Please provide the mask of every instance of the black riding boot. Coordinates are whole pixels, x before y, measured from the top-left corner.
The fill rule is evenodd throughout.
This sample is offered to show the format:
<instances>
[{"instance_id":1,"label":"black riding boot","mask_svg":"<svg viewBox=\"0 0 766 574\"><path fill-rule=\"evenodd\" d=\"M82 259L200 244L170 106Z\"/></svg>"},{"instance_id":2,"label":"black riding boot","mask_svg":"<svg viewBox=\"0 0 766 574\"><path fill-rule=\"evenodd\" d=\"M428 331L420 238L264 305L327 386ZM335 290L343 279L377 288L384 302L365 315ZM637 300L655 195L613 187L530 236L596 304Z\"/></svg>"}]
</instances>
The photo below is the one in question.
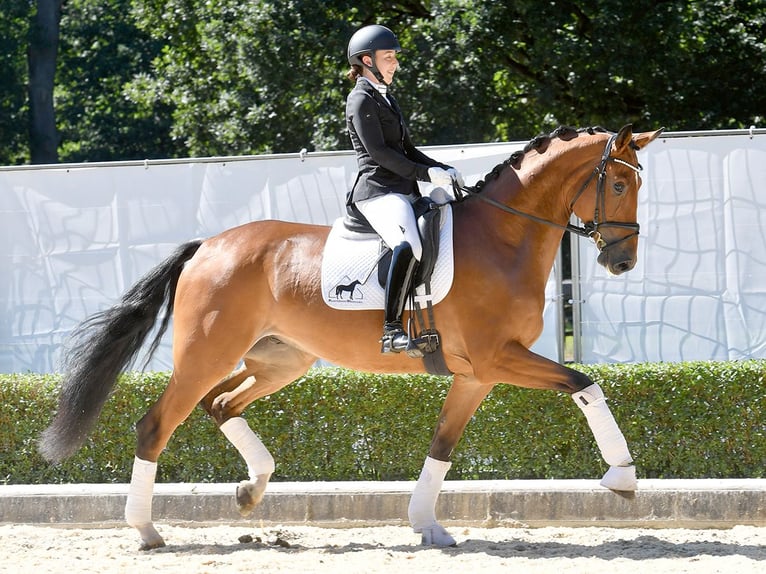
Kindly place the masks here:
<instances>
[{"instance_id":1,"label":"black riding boot","mask_svg":"<svg viewBox=\"0 0 766 574\"><path fill-rule=\"evenodd\" d=\"M402 316L407 297L415 272L418 263L413 254L411 246L408 242L403 242L393 249L392 258L387 279L385 294L385 314L383 335L381 339L381 353L398 352L406 349L408 341L408 336L402 326Z\"/></svg>"}]
</instances>

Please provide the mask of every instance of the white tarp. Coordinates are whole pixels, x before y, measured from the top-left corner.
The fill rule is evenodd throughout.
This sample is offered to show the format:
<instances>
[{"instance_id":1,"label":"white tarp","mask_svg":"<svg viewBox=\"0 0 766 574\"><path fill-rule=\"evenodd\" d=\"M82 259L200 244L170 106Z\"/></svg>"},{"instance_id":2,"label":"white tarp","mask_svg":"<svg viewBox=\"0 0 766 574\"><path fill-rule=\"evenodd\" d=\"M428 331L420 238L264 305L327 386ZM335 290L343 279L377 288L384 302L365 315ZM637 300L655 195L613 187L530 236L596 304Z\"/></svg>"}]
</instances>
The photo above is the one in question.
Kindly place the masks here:
<instances>
[{"instance_id":1,"label":"white tarp","mask_svg":"<svg viewBox=\"0 0 766 574\"><path fill-rule=\"evenodd\" d=\"M205 237L247 221L270 218L328 224L343 212L343 196L357 173L353 154L337 153L157 162L0 169L0 372L55 372L62 343L73 327L88 315L113 304L132 283L179 244L193 237ZM640 236L638 266L628 274L612 278L596 262L592 243L580 240L583 363L766 358L766 193L759 185L766 180L766 135L717 135L711 131L703 137L669 137L660 139L639 154L645 168L639 208ZM460 168L471 184L521 145L519 143L429 148L430 155ZM560 295L553 280L546 288L545 331L533 350L554 359L558 358L556 305L549 304ZM163 343L150 369L170 368L169 345Z\"/></svg>"},{"instance_id":2,"label":"white tarp","mask_svg":"<svg viewBox=\"0 0 766 574\"><path fill-rule=\"evenodd\" d=\"M593 248L588 242L580 241L582 309L583 363L745 359L766 357L766 175L766 135L711 135L704 137L668 138L656 141L639 154L645 169L639 207L640 237L638 262L633 271L619 277L611 277L596 263Z\"/></svg>"},{"instance_id":3,"label":"white tarp","mask_svg":"<svg viewBox=\"0 0 766 574\"><path fill-rule=\"evenodd\" d=\"M356 176L356 160L351 152L308 154L291 154L245 158L217 158L200 160L77 165L0 170L0 372L51 372L57 369L61 346L74 326L91 314L112 305L141 276L179 244L195 237L206 237L251 220L271 219L328 224L343 213L345 194ZM477 181L521 144L428 148L428 153L461 169L469 183ZM534 350L557 360L555 304L546 309L546 331ZM168 335L148 368L160 371L171 367ZM549 298L555 297L555 287L548 283Z\"/></svg>"}]
</instances>

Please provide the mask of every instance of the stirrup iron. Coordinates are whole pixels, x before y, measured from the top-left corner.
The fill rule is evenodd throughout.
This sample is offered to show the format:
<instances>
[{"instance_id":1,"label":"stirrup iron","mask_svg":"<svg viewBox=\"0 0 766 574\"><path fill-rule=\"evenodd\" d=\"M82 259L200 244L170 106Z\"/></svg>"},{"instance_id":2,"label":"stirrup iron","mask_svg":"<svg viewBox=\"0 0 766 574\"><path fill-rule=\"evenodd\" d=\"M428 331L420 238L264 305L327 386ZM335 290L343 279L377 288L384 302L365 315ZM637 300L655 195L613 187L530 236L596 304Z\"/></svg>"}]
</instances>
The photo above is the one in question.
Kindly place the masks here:
<instances>
[{"instance_id":1,"label":"stirrup iron","mask_svg":"<svg viewBox=\"0 0 766 574\"><path fill-rule=\"evenodd\" d=\"M385 329L383 335L380 340L381 344L381 353L398 353L407 350L410 344L410 338L400 325L399 327Z\"/></svg>"}]
</instances>

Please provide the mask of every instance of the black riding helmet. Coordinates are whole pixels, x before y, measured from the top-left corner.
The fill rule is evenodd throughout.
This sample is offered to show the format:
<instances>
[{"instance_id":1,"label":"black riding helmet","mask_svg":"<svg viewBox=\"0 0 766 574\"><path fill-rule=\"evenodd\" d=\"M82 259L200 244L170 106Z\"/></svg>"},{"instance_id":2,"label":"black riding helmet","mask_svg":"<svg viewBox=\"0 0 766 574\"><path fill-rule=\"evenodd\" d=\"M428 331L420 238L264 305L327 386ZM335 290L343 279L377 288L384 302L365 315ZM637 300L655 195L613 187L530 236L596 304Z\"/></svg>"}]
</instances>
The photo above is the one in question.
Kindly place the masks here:
<instances>
[{"instance_id":1,"label":"black riding helmet","mask_svg":"<svg viewBox=\"0 0 766 574\"><path fill-rule=\"evenodd\" d=\"M354 65L358 65L370 69L374 75L380 82L384 82L382 74L380 73L375 64L374 52L378 50L393 50L400 52L401 48L397 38L391 30L381 25L368 25L356 31L351 38L348 44L347 54L349 64ZM366 66L363 62L361 57L365 55L370 55L372 59L372 66Z\"/></svg>"}]
</instances>

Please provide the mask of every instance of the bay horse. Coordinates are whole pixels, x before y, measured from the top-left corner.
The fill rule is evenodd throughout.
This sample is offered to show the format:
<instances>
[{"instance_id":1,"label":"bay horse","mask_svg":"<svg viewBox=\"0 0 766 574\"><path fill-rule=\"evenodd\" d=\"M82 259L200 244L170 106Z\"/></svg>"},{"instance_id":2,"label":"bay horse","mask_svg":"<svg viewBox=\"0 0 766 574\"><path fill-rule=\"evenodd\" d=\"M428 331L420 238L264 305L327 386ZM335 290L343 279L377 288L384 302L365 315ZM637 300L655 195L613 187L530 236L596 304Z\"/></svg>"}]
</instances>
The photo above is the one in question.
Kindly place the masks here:
<instances>
[{"instance_id":1,"label":"bay horse","mask_svg":"<svg viewBox=\"0 0 766 574\"><path fill-rule=\"evenodd\" d=\"M90 317L75 330L70 348L65 353L57 414L40 439L41 454L54 463L74 453L86 439L121 372L131 365L164 308L165 315L149 349L150 357L173 315L173 368L167 388L136 426L137 444L125 512L126 522L138 530L145 550L166 544L152 523L151 504L158 459L174 431L199 403L246 460L249 477L237 486L235 496L241 514L248 515L261 500L275 466L273 457L241 415L250 402L278 391L305 373L319 358L353 370L383 373L423 373L422 362L402 354L380 354L381 311L336 311L323 302L320 283L322 253L330 227L275 221L256 221L181 246L129 289L115 306ZM539 136L494 169L452 206L454 233L454 283L448 295L432 309L441 333L444 358L454 378L441 410L429 450L409 504L408 516L423 545L454 546L455 540L436 520L435 505L454 450L470 418L494 386L501 383L568 393L583 412L609 469L600 484L617 492L637 489L635 468L625 440L606 403L602 389L585 375L528 350L542 331L545 286L565 228L595 239L599 263L614 275L628 271L635 265L638 239L637 198L641 182L636 152L658 137L662 130L634 134L629 124L614 134L600 128L559 128L549 135ZM573 213L585 224L581 228L568 223Z\"/></svg>"}]
</instances>

